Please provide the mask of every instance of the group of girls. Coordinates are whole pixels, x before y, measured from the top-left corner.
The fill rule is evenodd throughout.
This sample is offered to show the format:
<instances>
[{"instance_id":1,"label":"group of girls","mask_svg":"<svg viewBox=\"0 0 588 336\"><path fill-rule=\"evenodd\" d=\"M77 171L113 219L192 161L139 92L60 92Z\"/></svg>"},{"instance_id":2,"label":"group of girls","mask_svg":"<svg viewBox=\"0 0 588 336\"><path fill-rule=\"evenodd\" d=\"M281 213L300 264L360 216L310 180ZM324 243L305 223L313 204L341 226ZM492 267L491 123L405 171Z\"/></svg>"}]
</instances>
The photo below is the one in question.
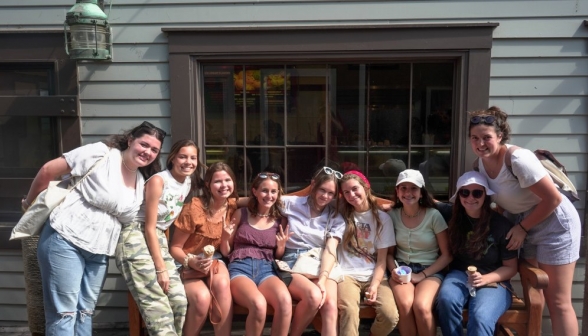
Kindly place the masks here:
<instances>
[{"instance_id":1,"label":"group of girls","mask_svg":"<svg viewBox=\"0 0 588 336\"><path fill-rule=\"evenodd\" d=\"M402 335L436 335L435 312L444 335L462 335L462 308L469 308L468 335L493 335L496 322L512 302L510 279L517 271L517 250L522 247L524 258L548 273L551 283L543 293L551 316L553 335L576 335L578 328L571 302L571 287L575 263L579 257L580 219L571 202L560 194L533 154L525 148L512 152L512 174L504 162L510 131L504 112L495 107L470 113L469 134L471 147L480 160L480 172L468 172L458 179L451 219L446 225L418 170L407 169L399 174L396 184L396 202L387 214L381 210L366 177L356 169L343 174L325 166L313 174L308 196L284 196L279 174L260 172L251 183L251 197L238 199L234 172L224 163L213 163L200 180L197 145L188 139L173 144L164 171L159 172L158 158L166 132L146 122L104 143L85 145L43 165L22 203L25 210L49 181L67 173L79 178L97 166L51 215L41 234L38 251L43 284L47 335L91 335L92 315L107 271L108 256L115 255L117 265L139 307L150 335L198 335L208 317L213 323L216 335L230 335L234 302L248 309L246 335L261 335L268 305L274 309L272 335L300 335L318 312L322 317L322 335L358 335L359 309L362 300L375 308L376 318L370 329L372 335L388 335L398 324ZM283 259L291 268L301 254L319 246L323 250L318 278L310 279L298 273L285 276L275 268L274 259ZM399 265L411 268L411 280L407 283L397 272ZM339 283L329 275L338 262L344 276ZM493 202L514 220L515 224L490 208ZM176 221L170 249L165 232ZM211 245L215 249L211 257L203 252ZM475 272L466 273L468 266L476 266ZM199 195L186 202L189 194ZM299 302L293 312L292 301ZM183 265L179 272L175 262Z\"/></svg>"}]
</instances>

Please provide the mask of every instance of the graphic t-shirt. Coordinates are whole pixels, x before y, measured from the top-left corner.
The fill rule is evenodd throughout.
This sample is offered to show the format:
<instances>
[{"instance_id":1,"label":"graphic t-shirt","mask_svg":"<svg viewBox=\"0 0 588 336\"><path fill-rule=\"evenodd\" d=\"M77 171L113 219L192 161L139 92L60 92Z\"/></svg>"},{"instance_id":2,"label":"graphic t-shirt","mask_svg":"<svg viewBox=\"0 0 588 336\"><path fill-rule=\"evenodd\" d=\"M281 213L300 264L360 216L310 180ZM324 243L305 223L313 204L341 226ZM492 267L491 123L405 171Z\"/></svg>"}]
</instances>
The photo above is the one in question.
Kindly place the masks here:
<instances>
[{"instance_id":1,"label":"graphic t-shirt","mask_svg":"<svg viewBox=\"0 0 588 336\"><path fill-rule=\"evenodd\" d=\"M384 212L377 210L382 226L381 230L378 234L376 221L370 209L368 211L360 213L354 212L354 220L356 228L356 233L357 245L360 251L349 248L344 248L343 244L339 244L338 251L338 260L342 268L343 274L363 282L369 281L373 273L376 264L377 250L396 245L394 230L391 218Z\"/></svg>"}]
</instances>

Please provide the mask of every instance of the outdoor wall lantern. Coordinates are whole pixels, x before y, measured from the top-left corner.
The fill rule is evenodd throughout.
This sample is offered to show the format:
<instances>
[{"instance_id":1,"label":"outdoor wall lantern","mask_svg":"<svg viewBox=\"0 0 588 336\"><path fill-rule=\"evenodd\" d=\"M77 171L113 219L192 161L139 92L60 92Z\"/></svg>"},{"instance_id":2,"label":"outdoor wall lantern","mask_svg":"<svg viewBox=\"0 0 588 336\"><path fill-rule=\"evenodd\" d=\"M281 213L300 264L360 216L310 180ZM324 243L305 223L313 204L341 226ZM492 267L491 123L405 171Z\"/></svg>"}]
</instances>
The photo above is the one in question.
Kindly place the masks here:
<instances>
[{"instance_id":1,"label":"outdoor wall lantern","mask_svg":"<svg viewBox=\"0 0 588 336\"><path fill-rule=\"evenodd\" d=\"M76 0L76 4L67 12L64 24L64 28L66 51L71 59L80 60L112 60L112 33L111 28L107 21L108 17L97 4L98 0ZM110 9L112 5L112 0L110 0Z\"/></svg>"}]
</instances>

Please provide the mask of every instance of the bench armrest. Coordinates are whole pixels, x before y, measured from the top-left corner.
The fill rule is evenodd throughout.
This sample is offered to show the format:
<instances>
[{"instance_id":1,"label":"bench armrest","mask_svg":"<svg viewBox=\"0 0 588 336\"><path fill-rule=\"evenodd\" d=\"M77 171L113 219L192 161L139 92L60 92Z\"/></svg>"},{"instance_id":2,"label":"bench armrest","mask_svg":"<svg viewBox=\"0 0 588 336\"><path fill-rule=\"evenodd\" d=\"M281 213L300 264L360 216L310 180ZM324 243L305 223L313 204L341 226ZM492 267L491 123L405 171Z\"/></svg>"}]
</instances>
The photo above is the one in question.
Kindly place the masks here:
<instances>
[{"instance_id":1,"label":"bench armrest","mask_svg":"<svg viewBox=\"0 0 588 336\"><path fill-rule=\"evenodd\" d=\"M545 289L549 283L548 275L542 270L533 266L525 260L519 258L519 267L518 267L524 294L525 308L528 313L527 335L541 335L542 318L542 314L544 306L544 299L542 289Z\"/></svg>"},{"instance_id":2,"label":"bench armrest","mask_svg":"<svg viewBox=\"0 0 588 336\"><path fill-rule=\"evenodd\" d=\"M523 288L526 292L526 287L531 287L537 289L544 289L548 287L549 281L548 275L542 270L531 265L530 263L523 259L519 259L519 272L521 280L523 284Z\"/></svg>"}]
</instances>

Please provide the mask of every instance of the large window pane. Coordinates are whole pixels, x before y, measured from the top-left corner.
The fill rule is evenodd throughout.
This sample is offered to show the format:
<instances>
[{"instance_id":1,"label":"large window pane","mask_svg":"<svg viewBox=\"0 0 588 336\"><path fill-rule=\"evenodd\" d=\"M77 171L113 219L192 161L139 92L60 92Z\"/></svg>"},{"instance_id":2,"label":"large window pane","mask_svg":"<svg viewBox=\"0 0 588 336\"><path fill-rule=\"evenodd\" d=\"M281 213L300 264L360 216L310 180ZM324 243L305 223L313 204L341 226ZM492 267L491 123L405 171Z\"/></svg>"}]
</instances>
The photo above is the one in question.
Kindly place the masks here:
<instances>
[{"instance_id":1,"label":"large window pane","mask_svg":"<svg viewBox=\"0 0 588 336\"><path fill-rule=\"evenodd\" d=\"M428 181L427 187L441 199L445 199L448 188L454 89L454 66L453 62L437 63L423 63L402 61L367 64L289 64L205 66L205 75L215 73L215 79L205 79L205 116L214 120L204 120L207 128L206 145L216 144L240 146L251 172L244 180L248 184L252 176L265 169L283 175L286 191L294 191L304 187L309 183L313 171L323 165L329 165L342 171L353 169L361 170L371 181L374 192L383 197L393 193L398 172L408 167L421 170ZM227 93L223 80L232 77L232 92ZM210 128L221 129L225 135L218 137ZM245 125L242 134L232 120ZM226 101L233 96L234 102Z\"/></svg>"},{"instance_id":2,"label":"large window pane","mask_svg":"<svg viewBox=\"0 0 588 336\"><path fill-rule=\"evenodd\" d=\"M58 156L57 149L56 128L53 118L43 117L0 117L0 177L7 178L33 178L41 166L46 162Z\"/></svg>"},{"instance_id":3,"label":"large window pane","mask_svg":"<svg viewBox=\"0 0 588 336\"><path fill-rule=\"evenodd\" d=\"M203 71L204 77L204 97L205 123L206 144L211 145L234 145L243 143L243 88L242 67L236 66L205 66Z\"/></svg>"},{"instance_id":4,"label":"large window pane","mask_svg":"<svg viewBox=\"0 0 588 336\"><path fill-rule=\"evenodd\" d=\"M0 121L0 178L31 178L35 176L39 168L46 162L58 156L57 145L58 141L56 136L57 132L55 118L29 116L25 117L13 116L1 116ZM21 64L13 63L0 63L0 96L46 96L54 94L53 90L51 65L45 64L25 63Z\"/></svg>"}]
</instances>

